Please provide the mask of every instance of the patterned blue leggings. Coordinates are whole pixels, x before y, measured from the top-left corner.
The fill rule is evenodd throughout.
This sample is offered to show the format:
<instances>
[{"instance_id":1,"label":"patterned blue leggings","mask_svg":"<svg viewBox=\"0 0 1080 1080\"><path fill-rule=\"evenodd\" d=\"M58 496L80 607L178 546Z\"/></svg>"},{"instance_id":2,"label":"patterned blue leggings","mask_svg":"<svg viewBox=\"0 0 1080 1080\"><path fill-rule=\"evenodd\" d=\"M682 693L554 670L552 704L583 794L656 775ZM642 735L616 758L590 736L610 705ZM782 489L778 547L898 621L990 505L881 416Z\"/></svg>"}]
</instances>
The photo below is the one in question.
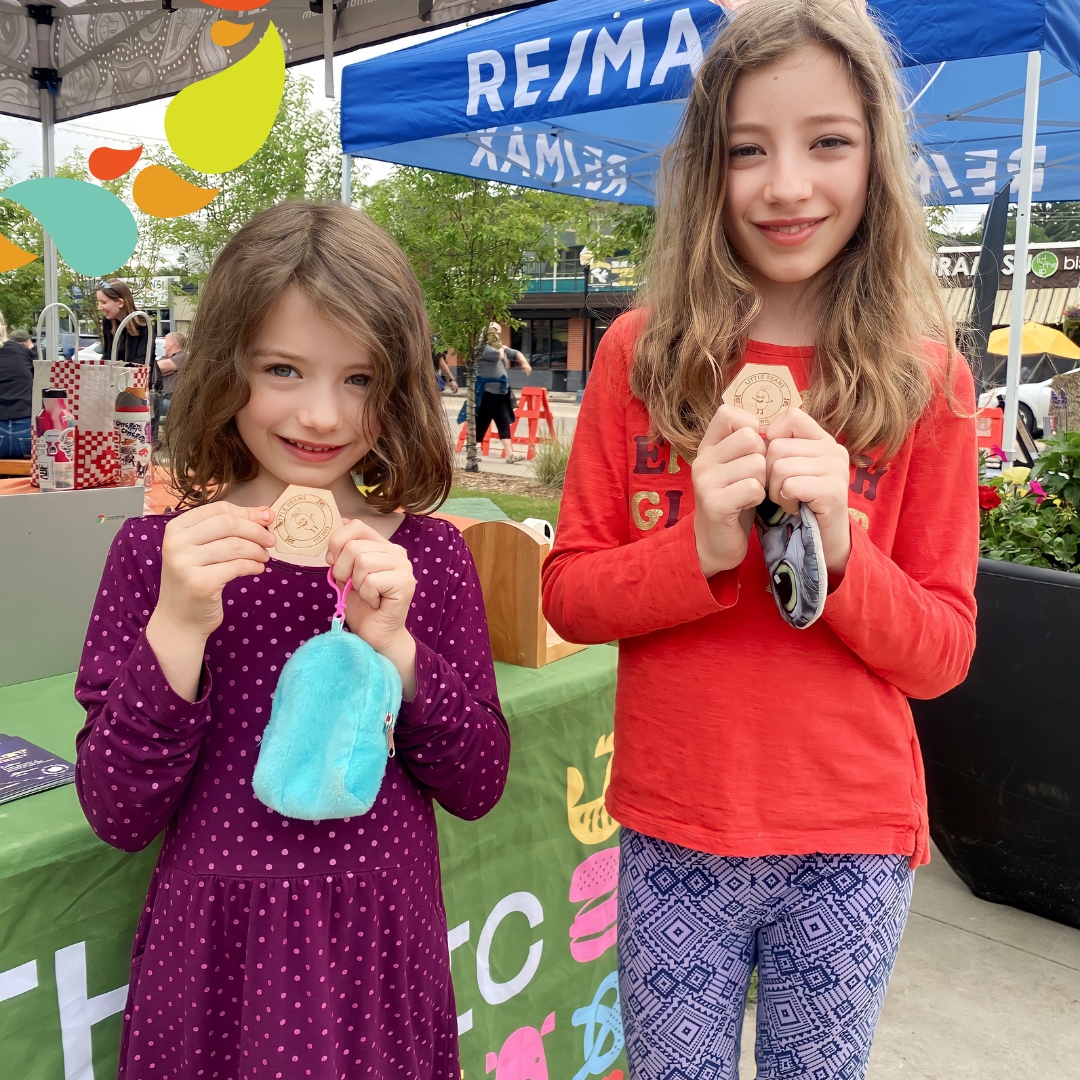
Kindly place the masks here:
<instances>
[{"instance_id":1,"label":"patterned blue leggings","mask_svg":"<svg viewBox=\"0 0 1080 1080\"><path fill-rule=\"evenodd\" d=\"M906 857L887 855L824 855L735 858L703 854L623 828L619 886L619 984L631 1080L736 1080L745 1001L753 966L759 970L756 1055L758 1079L861 1080L865 1073L872 1039L909 908L914 877Z\"/></svg>"}]
</instances>

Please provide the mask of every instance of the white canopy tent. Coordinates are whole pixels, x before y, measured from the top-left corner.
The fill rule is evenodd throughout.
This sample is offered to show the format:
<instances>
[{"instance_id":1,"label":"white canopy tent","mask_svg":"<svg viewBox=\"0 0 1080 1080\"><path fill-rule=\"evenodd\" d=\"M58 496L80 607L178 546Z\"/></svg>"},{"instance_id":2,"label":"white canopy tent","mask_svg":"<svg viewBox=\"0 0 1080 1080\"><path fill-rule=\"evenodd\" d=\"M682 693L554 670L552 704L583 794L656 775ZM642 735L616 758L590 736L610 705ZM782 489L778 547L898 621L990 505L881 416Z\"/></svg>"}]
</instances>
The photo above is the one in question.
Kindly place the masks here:
<instances>
[{"instance_id":1,"label":"white canopy tent","mask_svg":"<svg viewBox=\"0 0 1080 1080\"><path fill-rule=\"evenodd\" d=\"M538 0L349 0L324 4L322 0L269 0L252 10L235 10L245 0L222 0L222 8L197 0L54 0L46 4L27 0L0 0L0 113L42 122L43 175L52 176L55 170L54 124L174 94L188 85L220 71L245 56L261 39L268 22L273 21L283 40L287 66L326 58L326 96L334 96L332 58L335 54L456 23L504 9L526 6ZM212 41L209 28L219 17L255 25L252 33L234 47L222 48ZM58 301L56 247L46 232L44 253L46 306ZM49 308L47 341L58 342L57 308Z\"/></svg>"}]
</instances>

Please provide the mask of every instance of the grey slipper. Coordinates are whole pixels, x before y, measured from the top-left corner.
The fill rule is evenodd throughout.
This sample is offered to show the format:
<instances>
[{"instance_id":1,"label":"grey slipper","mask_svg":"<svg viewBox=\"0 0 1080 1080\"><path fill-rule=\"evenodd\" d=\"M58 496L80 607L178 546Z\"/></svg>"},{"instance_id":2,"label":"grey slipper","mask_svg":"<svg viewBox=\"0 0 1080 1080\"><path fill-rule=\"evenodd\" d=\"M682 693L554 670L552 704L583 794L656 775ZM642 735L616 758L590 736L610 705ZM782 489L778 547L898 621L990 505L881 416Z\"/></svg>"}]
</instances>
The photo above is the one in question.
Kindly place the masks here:
<instances>
[{"instance_id":1,"label":"grey slipper","mask_svg":"<svg viewBox=\"0 0 1080 1080\"><path fill-rule=\"evenodd\" d=\"M819 527L814 513L801 503L798 514L788 514L779 506L767 498L757 509L755 524L769 573L772 591L779 611L784 620L795 629L806 629L820 617L824 608L827 591L827 575Z\"/></svg>"}]
</instances>

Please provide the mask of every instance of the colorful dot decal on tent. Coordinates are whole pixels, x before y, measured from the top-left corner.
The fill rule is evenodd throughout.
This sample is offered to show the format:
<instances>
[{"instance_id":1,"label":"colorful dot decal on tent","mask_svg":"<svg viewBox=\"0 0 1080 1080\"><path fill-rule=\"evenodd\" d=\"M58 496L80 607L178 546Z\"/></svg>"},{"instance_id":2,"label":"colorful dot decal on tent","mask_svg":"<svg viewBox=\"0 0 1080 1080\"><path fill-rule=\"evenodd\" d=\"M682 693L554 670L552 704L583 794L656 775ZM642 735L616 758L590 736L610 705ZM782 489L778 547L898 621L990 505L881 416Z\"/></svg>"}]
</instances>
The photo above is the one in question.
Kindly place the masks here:
<instances>
[{"instance_id":1,"label":"colorful dot decal on tent","mask_svg":"<svg viewBox=\"0 0 1080 1080\"><path fill-rule=\"evenodd\" d=\"M21 248L0 233L0 272L15 270L35 260L38 256Z\"/></svg>"},{"instance_id":2,"label":"colorful dot decal on tent","mask_svg":"<svg viewBox=\"0 0 1080 1080\"><path fill-rule=\"evenodd\" d=\"M200 173L219 174L235 169L253 156L266 140L277 116L284 88L285 64L283 44L274 23L270 23L261 41L248 55L223 71L182 89L166 109L165 130L171 148L186 165Z\"/></svg>"},{"instance_id":3,"label":"colorful dot decal on tent","mask_svg":"<svg viewBox=\"0 0 1080 1080\"><path fill-rule=\"evenodd\" d=\"M121 149L109 147L99 147L92 151L88 160L89 171L98 180L114 180L124 175L135 165L142 155L143 148L141 145L133 149Z\"/></svg>"},{"instance_id":4,"label":"colorful dot decal on tent","mask_svg":"<svg viewBox=\"0 0 1080 1080\"><path fill-rule=\"evenodd\" d=\"M0 196L22 206L35 216L54 241L60 254L71 269L85 276L99 277L115 271L129 260L138 242L138 228L132 212L125 203L103 187L75 179L52 177L37 177L18 183L0 192Z\"/></svg>"},{"instance_id":5,"label":"colorful dot decal on tent","mask_svg":"<svg viewBox=\"0 0 1080 1080\"><path fill-rule=\"evenodd\" d=\"M246 38L253 28L253 23L244 24L231 22L220 18L212 24L210 28L211 39L216 45L226 48L233 46Z\"/></svg>"},{"instance_id":6,"label":"colorful dot decal on tent","mask_svg":"<svg viewBox=\"0 0 1080 1080\"><path fill-rule=\"evenodd\" d=\"M269 6L270 0L201 0L201 2L211 7L237 12L246 12Z\"/></svg>"},{"instance_id":7,"label":"colorful dot decal on tent","mask_svg":"<svg viewBox=\"0 0 1080 1080\"><path fill-rule=\"evenodd\" d=\"M196 212L210 203L221 189L206 189L192 184L167 167L155 164L145 167L135 178L132 189L132 196L139 209L152 216L160 218L173 218Z\"/></svg>"}]
</instances>

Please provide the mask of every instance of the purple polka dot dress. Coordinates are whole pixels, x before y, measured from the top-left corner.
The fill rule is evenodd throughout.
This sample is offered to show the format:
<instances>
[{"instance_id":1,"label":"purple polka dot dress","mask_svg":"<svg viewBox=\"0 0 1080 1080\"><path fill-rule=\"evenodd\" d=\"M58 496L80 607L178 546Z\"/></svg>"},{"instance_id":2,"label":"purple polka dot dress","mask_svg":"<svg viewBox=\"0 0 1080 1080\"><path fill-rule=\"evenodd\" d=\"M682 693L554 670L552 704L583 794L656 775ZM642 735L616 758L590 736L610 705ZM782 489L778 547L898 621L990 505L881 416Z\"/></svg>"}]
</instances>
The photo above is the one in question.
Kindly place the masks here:
<instances>
[{"instance_id":1,"label":"purple polka dot dress","mask_svg":"<svg viewBox=\"0 0 1080 1080\"><path fill-rule=\"evenodd\" d=\"M343 1080L363 1077L459 1080L460 1072L433 802L468 820L491 810L504 789L510 740L497 695L481 592L469 552L456 528L435 519L407 515L393 538L409 552L418 582L407 624L417 643L417 696L402 707L395 733L396 748L375 805L364 817L318 822L287 819L261 805L250 784L280 668L303 641L330 628L335 601L324 570L271 561L258 577L234 580L224 591L224 622L208 641L199 699L189 704L170 689L144 634L159 589L161 541L168 516L132 520L121 530L111 551L90 622L75 691L89 718L77 738L78 792L89 823L100 838L122 850L137 851L166 831L134 946L119 1073L121 1080L218 1078L222 1080Z\"/></svg>"}]
</instances>

